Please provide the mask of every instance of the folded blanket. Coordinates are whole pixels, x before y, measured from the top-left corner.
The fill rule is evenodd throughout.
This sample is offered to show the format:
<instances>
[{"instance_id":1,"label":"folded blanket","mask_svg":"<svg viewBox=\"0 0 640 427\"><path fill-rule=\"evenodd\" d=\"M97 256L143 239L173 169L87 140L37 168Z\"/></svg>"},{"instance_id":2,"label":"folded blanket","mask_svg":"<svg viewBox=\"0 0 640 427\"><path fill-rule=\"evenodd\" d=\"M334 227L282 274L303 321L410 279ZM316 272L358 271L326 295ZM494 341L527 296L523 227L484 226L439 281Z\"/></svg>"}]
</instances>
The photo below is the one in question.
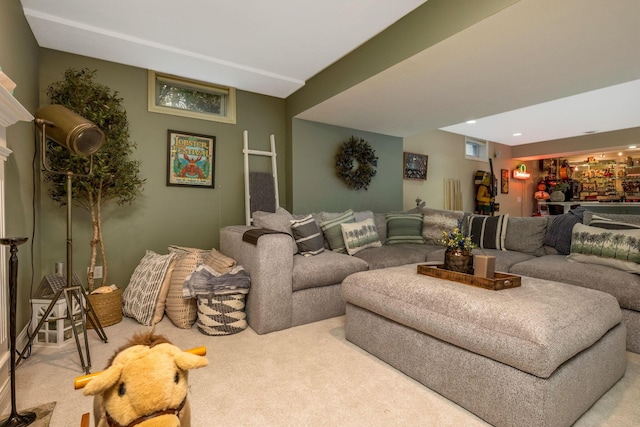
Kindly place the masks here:
<instances>
[{"instance_id":1,"label":"folded blanket","mask_svg":"<svg viewBox=\"0 0 640 427\"><path fill-rule=\"evenodd\" d=\"M245 294L249 292L250 282L250 278L248 274L242 266L236 266L230 272L222 274L205 264L199 264L191 274L186 277L183 287L183 298L192 298L201 295L207 295L211 294L218 295L224 295L236 293L241 293Z\"/></svg>"},{"instance_id":2,"label":"folded blanket","mask_svg":"<svg viewBox=\"0 0 640 427\"><path fill-rule=\"evenodd\" d=\"M243 241L256 245L258 240L262 235L269 234L289 234L284 232L270 229L260 228L254 228L256 229L251 229L244 232L242 238Z\"/></svg>"}]
</instances>

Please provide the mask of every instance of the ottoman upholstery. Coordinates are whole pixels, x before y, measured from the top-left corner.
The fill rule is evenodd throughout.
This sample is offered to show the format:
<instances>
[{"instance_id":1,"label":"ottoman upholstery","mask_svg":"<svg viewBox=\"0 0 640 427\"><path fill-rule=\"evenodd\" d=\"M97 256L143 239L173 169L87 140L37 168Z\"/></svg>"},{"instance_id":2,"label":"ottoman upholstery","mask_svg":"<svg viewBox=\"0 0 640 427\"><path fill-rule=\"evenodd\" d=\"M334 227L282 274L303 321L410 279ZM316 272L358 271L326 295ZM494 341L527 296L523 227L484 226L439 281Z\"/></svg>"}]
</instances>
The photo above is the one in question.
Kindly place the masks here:
<instances>
[{"instance_id":1,"label":"ottoman upholstery","mask_svg":"<svg viewBox=\"0 0 640 427\"><path fill-rule=\"evenodd\" d=\"M570 425L625 373L625 329L621 322L621 312L616 300L610 295L598 291L524 277L522 287L495 292L416 274L416 265L353 274L343 282L343 296L347 303L346 338L494 425Z\"/></svg>"}]
</instances>

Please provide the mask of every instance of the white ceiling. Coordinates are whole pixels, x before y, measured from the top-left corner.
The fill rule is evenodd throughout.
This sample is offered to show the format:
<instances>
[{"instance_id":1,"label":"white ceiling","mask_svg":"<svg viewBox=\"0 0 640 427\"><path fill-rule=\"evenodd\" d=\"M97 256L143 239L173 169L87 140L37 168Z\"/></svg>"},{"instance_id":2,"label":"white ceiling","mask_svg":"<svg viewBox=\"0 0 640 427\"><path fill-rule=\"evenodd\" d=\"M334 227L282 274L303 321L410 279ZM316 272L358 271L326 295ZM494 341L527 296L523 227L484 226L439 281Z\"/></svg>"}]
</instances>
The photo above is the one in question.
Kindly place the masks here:
<instances>
[{"instance_id":1,"label":"white ceiling","mask_svg":"<svg viewBox=\"0 0 640 427\"><path fill-rule=\"evenodd\" d=\"M300 114L299 118L397 136L409 136L438 128L512 145L640 126L640 0L523 0ZM173 0L22 0L25 15L40 46L235 87L248 91L284 98L303 86L304 82L424 2L419 0L281 0L269 1ZM471 119L478 119L474 126L463 123Z\"/></svg>"}]
</instances>

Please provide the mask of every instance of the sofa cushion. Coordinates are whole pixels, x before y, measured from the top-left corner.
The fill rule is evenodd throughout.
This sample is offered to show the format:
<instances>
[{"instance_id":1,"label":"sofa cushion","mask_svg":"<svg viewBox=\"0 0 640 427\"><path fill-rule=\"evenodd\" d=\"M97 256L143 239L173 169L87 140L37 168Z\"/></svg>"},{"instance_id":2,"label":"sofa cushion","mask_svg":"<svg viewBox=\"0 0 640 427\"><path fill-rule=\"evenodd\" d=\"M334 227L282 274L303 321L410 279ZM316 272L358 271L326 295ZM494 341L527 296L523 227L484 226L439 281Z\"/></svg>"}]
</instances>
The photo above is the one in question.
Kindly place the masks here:
<instances>
[{"instance_id":1,"label":"sofa cushion","mask_svg":"<svg viewBox=\"0 0 640 427\"><path fill-rule=\"evenodd\" d=\"M453 228L461 226L460 225L465 212L460 211L446 210L441 210L429 208L423 208L423 212L424 216L423 221L422 235L425 239L425 243L429 244L438 245L443 236L443 232L450 232Z\"/></svg>"},{"instance_id":2,"label":"sofa cushion","mask_svg":"<svg viewBox=\"0 0 640 427\"><path fill-rule=\"evenodd\" d=\"M640 276L602 265L594 264L587 265L568 261L564 255L546 255L542 257L535 257L529 260L513 265L510 269L510 273L566 283L598 290L609 293L615 297L622 308L631 310L640 311Z\"/></svg>"},{"instance_id":3,"label":"sofa cushion","mask_svg":"<svg viewBox=\"0 0 640 427\"><path fill-rule=\"evenodd\" d=\"M548 220L544 217L510 217L505 237L505 248L509 251L516 251L539 256L544 255L544 240L546 233Z\"/></svg>"},{"instance_id":4,"label":"sofa cushion","mask_svg":"<svg viewBox=\"0 0 640 427\"><path fill-rule=\"evenodd\" d=\"M515 251L505 251L493 249L473 249L473 255L482 255L493 256L496 258L495 265L495 271L502 272L508 272L511 267L516 264L536 257L533 255ZM444 258L445 248L428 253L426 261L442 263L444 262Z\"/></svg>"},{"instance_id":5,"label":"sofa cushion","mask_svg":"<svg viewBox=\"0 0 640 427\"><path fill-rule=\"evenodd\" d=\"M316 255L324 251L324 240L323 235L313 215L309 215L301 219L290 220L291 230L299 252L302 256L311 256Z\"/></svg>"},{"instance_id":6,"label":"sofa cushion","mask_svg":"<svg viewBox=\"0 0 640 427\"><path fill-rule=\"evenodd\" d=\"M387 244L390 245L403 243L418 244L424 244L424 239L422 235L423 213L391 213L386 215L387 231Z\"/></svg>"},{"instance_id":7,"label":"sofa cushion","mask_svg":"<svg viewBox=\"0 0 640 427\"><path fill-rule=\"evenodd\" d=\"M294 291L305 289L339 284L350 274L368 269L367 263L358 258L343 254L331 251L325 251L315 256L307 257L299 255L294 255L293 260L292 287Z\"/></svg>"},{"instance_id":8,"label":"sofa cushion","mask_svg":"<svg viewBox=\"0 0 640 427\"><path fill-rule=\"evenodd\" d=\"M468 219L468 234L471 238L473 242L478 248L495 249L505 250L505 238L508 225L509 214L495 216L477 215L470 215Z\"/></svg>"},{"instance_id":9,"label":"sofa cushion","mask_svg":"<svg viewBox=\"0 0 640 427\"><path fill-rule=\"evenodd\" d=\"M365 249L354 256L362 259L368 263L370 270L397 266L409 263L417 263L424 262L428 254L441 248L442 246L422 244L424 245L412 244L397 244L393 245L384 245L381 247Z\"/></svg>"},{"instance_id":10,"label":"sofa cushion","mask_svg":"<svg viewBox=\"0 0 640 427\"><path fill-rule=\"evenodd\" d=\"M638 242L640 242L640 229L620 229L612 230L589 226L579 223L574 225L572 234L571 253L566 257L570 261L604 265L631 273L640 273L640 252Z\"/></svg>"},{"instance_id":11,"label":"sofa cushion","mask_svg":"<svg viewBox=\"0 0 640 427\"><path fill-rule=\"evenodd\" d=\"M353 211L350 209L341 214L330 219L326 219L321 215L324 220L320 223L320 227L326 239L331 250L340 253L345 253L346 250L342 234L341 225L343 223L351 223L355 222L355 217Z\"/></svg>"},{"instance_id":12,"label":"sofa cushion","mask_svg":"<svg viewBox=\"0 0 640 427\"><path fill-rule=\"evenodd\" d=\"M604 220L610 220L616 222L638 225L640 225L640 215L626 214L597 213L586 210L583 215L583 223L586 225L592 225L591 222L595 220L599 221Z\"/></svg>"},{"instance_id":13,"label":"sofa cushion","mask_svg":"<svg viewBox=\"0 0 640 427\"><path fill-rule=\"evenodd\" d=\"M640 229L640 223L632 223L638 219L631 219L631 218L623 220L616 220L588 212L590 214L588 216L586 211L582 222L586 225L601 228L616 230L631 229ZM622 215L628 217L634 217L639 215Z\"/></svg>"},{"instance_id":14,"label":"sofa cushion","mask_svg":"<svg viewBox=\"0 0 640 427\"><path fill-rule=\"evenodd\" d=\"M346 249L349 255L354 255L364 249L372 247L380 247L381 244L373 218L369 218L363 221L352 223L345 223L341 224L342 234Z\"/></svg>"}]
</instances>

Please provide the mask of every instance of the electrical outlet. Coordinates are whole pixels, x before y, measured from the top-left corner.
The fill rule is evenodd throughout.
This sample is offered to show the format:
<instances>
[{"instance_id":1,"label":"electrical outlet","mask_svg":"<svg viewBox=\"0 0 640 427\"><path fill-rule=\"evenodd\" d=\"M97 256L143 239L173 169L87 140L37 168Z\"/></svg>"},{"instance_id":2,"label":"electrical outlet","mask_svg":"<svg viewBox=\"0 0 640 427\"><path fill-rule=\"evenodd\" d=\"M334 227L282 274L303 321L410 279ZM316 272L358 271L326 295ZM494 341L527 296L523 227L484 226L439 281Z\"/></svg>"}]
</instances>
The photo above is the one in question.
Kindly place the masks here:
<instances>
[{"instance_id":1,"label":"electrical outlet","mask_svg":"<svg viewBox=\"0 0 640 427\"><path fill-rule=\"evenodd\" d=\"M95 266L94 269L94 279L99 279L103 277L102 268L102 266ZM89 267L87 267L87 275L89 272Z\"/></svg>"},{"instance_id":2,"label":"electrical outlet","mask_svg":"<svg viewBox=\"0 0 640 427\"><path fill-rule=\"evenodd\" d=\"M517 203L521 203L522 199L521 197L517 197Z\"/></svg>"}]
</instances>

